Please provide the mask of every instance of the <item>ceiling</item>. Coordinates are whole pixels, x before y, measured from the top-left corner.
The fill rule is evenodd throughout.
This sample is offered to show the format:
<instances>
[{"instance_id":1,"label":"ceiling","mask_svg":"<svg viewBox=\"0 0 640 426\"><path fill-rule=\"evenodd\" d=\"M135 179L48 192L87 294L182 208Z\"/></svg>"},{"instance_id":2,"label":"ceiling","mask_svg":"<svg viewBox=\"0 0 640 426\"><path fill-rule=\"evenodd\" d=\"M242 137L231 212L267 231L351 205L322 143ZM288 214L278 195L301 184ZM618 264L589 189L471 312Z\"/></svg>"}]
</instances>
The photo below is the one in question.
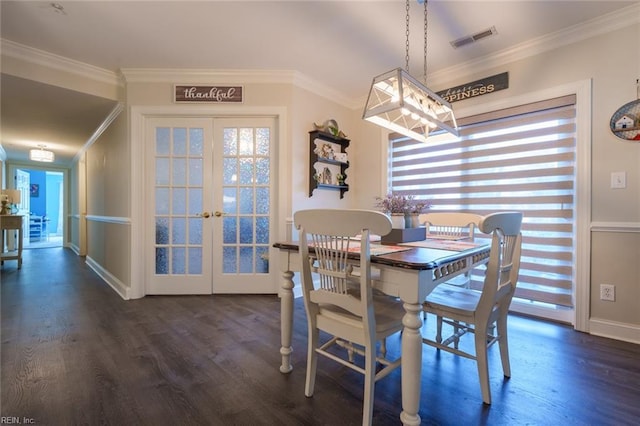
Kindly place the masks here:
<instances>
[{"instance_id":1,"label":"ceiling","mask_svg":"<svg viewBox=\"0 0 640 426\"><path fill-rule=\"evenodd\" d=\"M399 66L405 67L405 8L403 0L384 0L195 1L12 1L1 0L1 38L6 40L116 73L127 68L170 69L297 71L309 79L355 100L366 97L373 76ZM430 0L428 4L428 75L465 63L494 55L589 22L626 7L637 5L639 1L578 0L560 1L533 0L489 1ZM9 161L27 161L28 149L43 143L56 153L57 165L66 167L114 107L114 101L2 73L1 88L2 145ZM423 73L423 5L411 0L410 57L409 71L419 79ZM450 41L486 30L494 26L498 34L454 50Z\"/></svg>"}]
</instances>

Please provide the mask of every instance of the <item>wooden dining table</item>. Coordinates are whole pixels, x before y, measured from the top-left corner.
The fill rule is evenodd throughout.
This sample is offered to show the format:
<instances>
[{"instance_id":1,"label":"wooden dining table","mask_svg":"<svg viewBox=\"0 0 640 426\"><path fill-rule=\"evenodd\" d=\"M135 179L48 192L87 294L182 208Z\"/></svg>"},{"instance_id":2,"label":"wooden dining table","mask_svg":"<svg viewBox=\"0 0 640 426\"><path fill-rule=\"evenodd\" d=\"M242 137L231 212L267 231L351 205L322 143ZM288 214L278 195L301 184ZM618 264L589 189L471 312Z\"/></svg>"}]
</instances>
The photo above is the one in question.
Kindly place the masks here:
<instances>
[{"instance_id":1,"label":"wooden dining table","mask_svg":"<svg viewBox=\"0 0 640 426\"><path fill-rule=\"evenodd\" d=\"M403 319L404 328L401 342L402 360L401 376L402 386L402 411L399 417L404 425L420 425L419 407L421 388L422 358L422 338L420 330L422 326L422 304L430 292L438 285L488 262L491 244L466 241L438 240L425 240L411 243L392 245L371 243L371 265L375 275L374 286L385 293L400 298L404 303L405 315ZM302 271L298 242L277 242L273 246L279 250L279 265L282 272L281 305L281 344L280 353L283 360L279 370L283 373L289 373L293 368L291 364L294 290L294 273ZM355 251L353 256L354 262L358 260L359 253Z\"/></svg>"}]
</instances>

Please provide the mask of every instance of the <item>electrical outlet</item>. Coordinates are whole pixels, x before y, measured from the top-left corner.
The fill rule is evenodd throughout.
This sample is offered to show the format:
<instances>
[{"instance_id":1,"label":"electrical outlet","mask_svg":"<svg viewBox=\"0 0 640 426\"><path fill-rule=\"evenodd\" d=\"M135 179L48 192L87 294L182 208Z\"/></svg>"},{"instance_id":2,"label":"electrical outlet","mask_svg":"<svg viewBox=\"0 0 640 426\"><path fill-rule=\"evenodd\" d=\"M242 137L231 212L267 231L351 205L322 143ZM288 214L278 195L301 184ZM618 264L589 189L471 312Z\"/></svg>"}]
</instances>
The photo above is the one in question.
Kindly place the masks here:
<instances>
[{"instance_id":1,"label":"electrical outlet","mask_svg":"<svg viewBox=\"0 0 640 426\"><path fill-rule=\"evenodd\" d=\"M607 301L615 301L615 287L614 285L606 284L601 284L600 287L600 300Z\"/></svg>"}]
</instances>

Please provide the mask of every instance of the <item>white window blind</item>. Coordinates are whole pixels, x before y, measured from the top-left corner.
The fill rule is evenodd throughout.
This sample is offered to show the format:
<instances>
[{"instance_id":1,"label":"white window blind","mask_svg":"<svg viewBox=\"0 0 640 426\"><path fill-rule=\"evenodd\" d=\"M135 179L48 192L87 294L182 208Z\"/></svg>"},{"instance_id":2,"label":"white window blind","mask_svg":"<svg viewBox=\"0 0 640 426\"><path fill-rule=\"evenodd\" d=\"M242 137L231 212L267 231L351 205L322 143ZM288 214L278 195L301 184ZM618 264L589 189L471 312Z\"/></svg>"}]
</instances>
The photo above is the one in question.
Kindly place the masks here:
<instances>
[{"instance_id":1,"label":"white window blind","mask_svg":"<svg viewBox=\"0 0 640 426\"><path fill-rule=\"evenodd\" d=\"M465 118L459 120L460 138L447 135L434 136L433 141L425 144L397 135L391 136L390 165L390 186L394 193L415 195L432 203L431 211L459 211L486 214L493 212L515 210L523 212L523 247L519 280L515 297L569 307L573 307L575 207L574 203L576 126L575 121L575 96L571 95ZM473 277L472 286L479 288L483 276L479 274Z\"/></svg>"}]
</instances>

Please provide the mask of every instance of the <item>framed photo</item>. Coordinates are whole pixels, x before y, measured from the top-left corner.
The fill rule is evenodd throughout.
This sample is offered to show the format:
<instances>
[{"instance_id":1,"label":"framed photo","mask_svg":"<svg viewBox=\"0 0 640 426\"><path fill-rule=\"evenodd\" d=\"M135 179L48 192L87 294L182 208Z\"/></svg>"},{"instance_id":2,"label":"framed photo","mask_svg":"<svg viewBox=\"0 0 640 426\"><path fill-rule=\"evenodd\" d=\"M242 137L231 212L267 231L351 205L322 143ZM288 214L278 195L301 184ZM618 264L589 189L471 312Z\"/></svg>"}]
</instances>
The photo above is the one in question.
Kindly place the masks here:
<instances>
[{"instance_id":1,"label":"framed photo","mask_svg":"<svg viewBox=\"0 0 640 426\"><path fill-rule=\"evenodd\" d=\"M31 184L30 187L30 196L33 197L39 197L39 184Z\"/></svg>"}]
</instances>

